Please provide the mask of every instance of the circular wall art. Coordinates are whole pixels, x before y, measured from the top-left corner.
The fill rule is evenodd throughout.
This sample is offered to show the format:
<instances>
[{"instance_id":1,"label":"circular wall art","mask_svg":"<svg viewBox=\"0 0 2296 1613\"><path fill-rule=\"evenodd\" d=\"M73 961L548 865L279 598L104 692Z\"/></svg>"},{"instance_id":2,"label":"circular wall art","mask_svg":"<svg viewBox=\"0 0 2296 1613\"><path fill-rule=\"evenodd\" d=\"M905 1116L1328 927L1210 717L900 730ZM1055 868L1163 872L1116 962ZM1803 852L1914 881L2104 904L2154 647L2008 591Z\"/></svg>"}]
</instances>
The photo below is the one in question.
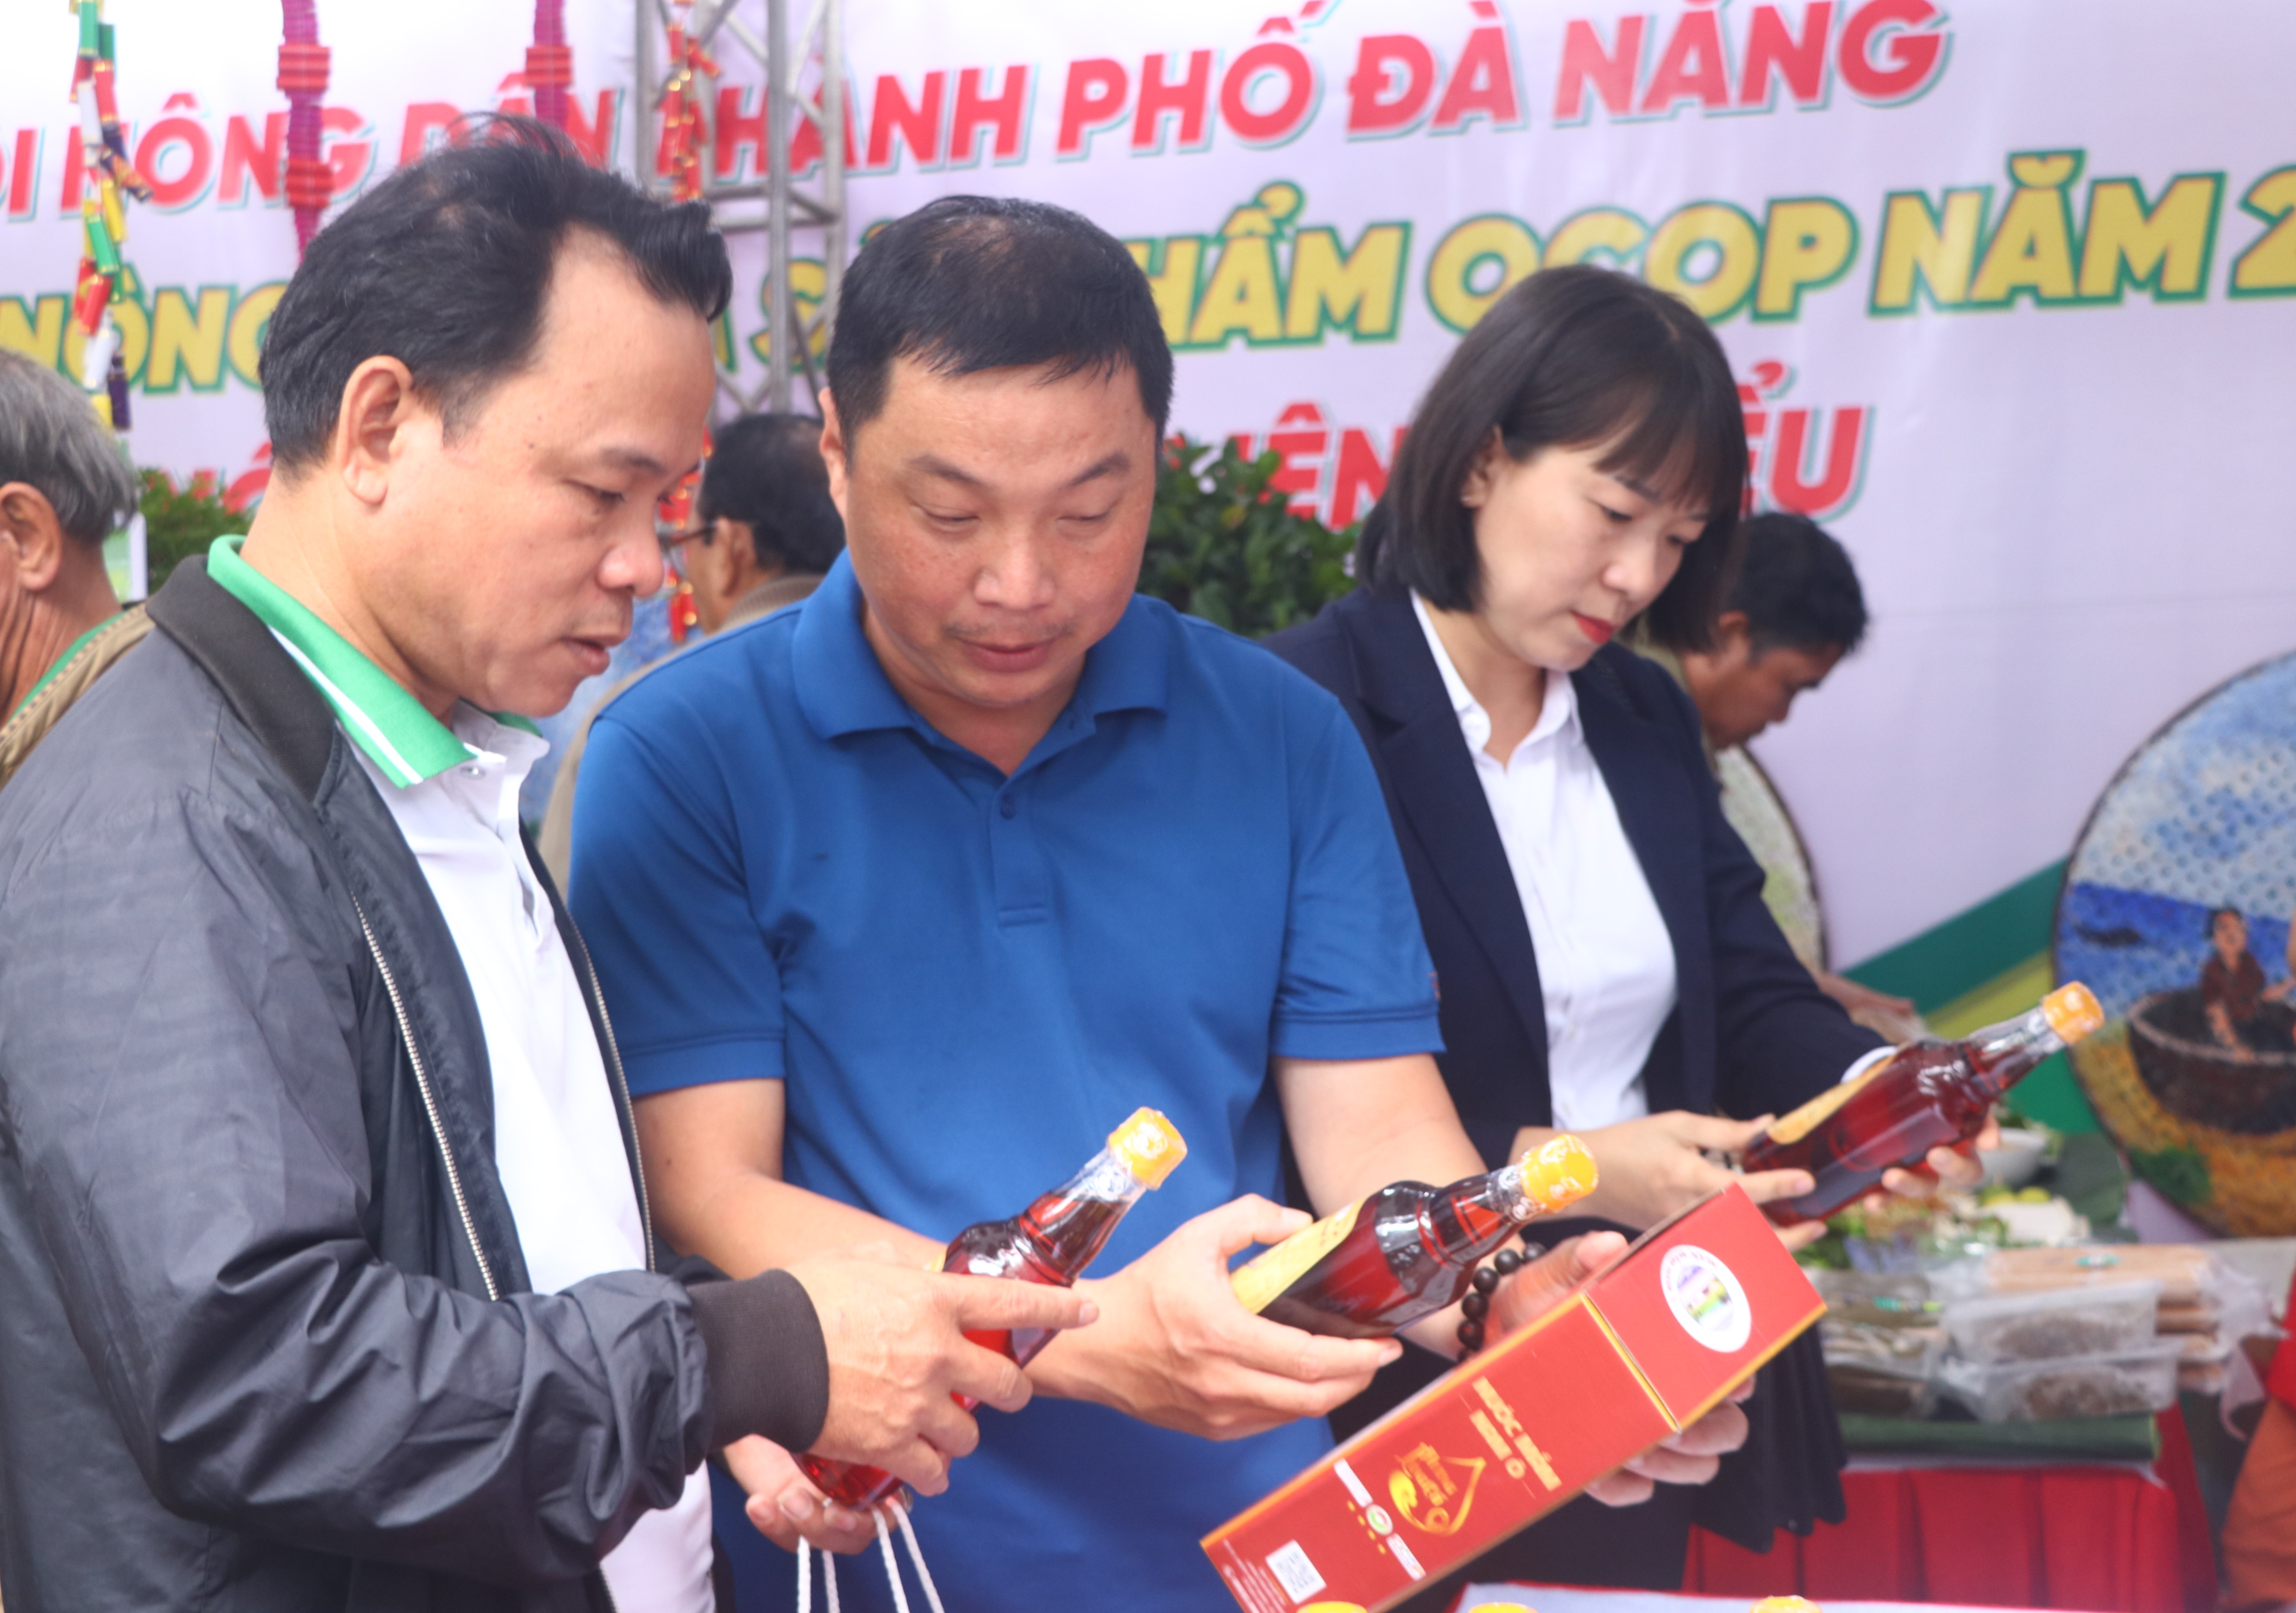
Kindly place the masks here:
<instances>
[{"instance_id":1,"label":"circular wall art","mask_svg":"<svg viewBox=\"0 0 2296 1613\"><path fill-rule=\"evenodd\" d=\"M2133 1170L2208 1227L2231 1237L2296 1235L2296 654L2266 662L2220 685L2161 728L2126 763L2095 807L2071 855L2055 916L2053 959L2057 981L2086 980L2108 1015L2106 1028L2070 1050L2075 1072L2103 1124L2128 1152Z\"/></svg>"}]
</instances>

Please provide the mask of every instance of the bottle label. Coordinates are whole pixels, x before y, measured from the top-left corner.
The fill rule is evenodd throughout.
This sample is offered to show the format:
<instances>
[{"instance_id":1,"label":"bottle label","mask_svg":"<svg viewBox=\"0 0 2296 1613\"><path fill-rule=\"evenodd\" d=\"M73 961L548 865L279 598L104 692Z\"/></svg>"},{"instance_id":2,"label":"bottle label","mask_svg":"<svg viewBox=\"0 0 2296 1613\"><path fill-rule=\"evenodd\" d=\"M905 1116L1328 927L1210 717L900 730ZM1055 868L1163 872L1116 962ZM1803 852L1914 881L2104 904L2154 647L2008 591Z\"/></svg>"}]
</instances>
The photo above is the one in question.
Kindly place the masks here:
<instances>
[{"instance_id":1,"label":"bottle label","mask_svg":"<svg viewBox=\"0 0 2296 1613\"><path fill-rule=\"evenodd\" d=\"M1314 1223L1269 1248L1232 1273L1231 1283L1239 1301L1249 1312L1260 1313L1343 1240L1352 1229L1363 1205L1360 1201L1342 1211Z\"/></svg>"},{"instance_id":2,"label":"bottle label","mask_svg":"<svg viewBox=\"0 0 2296 1613\"><path fill-rule=\"evenodd\" d=\"M1785 1115L1773 1124L1766 1134L1769 1141L1778 1144L1792 1144L1801 1140L1893 1064L1893 1058L1882 1058L1854 1078L1838 1084Z\"/></svg>"}]
</instances>

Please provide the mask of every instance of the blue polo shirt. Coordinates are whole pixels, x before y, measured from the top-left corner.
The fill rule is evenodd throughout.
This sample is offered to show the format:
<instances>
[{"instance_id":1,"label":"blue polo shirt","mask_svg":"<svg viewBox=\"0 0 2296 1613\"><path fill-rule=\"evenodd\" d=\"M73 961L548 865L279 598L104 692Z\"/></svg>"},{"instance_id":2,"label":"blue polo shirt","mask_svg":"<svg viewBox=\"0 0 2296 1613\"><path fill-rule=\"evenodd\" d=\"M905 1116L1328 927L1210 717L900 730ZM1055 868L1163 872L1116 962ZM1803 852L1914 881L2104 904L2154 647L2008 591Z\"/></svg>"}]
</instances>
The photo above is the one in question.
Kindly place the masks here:
<instances>
[{"instance_id":1,"label":"blue polo shirt","mask_svg":"<svg viewBox=\"0 0 2296 1613\"><path fill-rule=\"evenodd\" d=\"M1011 778L936 732L891 687L863 633L859 586L842 557L808 602L713 640L665 665L607 707L593 728L574 815L571 904L595 958L635 1092L765 1077L786 1082L788 1180L936 1238L1015 1213L1073 1172L1135 1106L1161 1108L1187 1139L1188 1159L1126 1220L1097 1268L1113 1271L1200 1213L1252 1191L1280 1199L1280 1116L1270 1056L1358 1060L1439 1049L1432 971L1374 769L1337 702L1259 647L1142 597L1090 653L1068 708ZM1198 1610L1226 1600L1196 1539L1313 1461L1329 1444L1320 1419L1219 1444L1149 1427L1098 1406L1041 1397L1016 1417L984 1412L981 1447L915 1515L934 1576L954 1606ZM843 1576L857 1608L888 1601L875 1568Z\"/></svg>"}]
</instances>

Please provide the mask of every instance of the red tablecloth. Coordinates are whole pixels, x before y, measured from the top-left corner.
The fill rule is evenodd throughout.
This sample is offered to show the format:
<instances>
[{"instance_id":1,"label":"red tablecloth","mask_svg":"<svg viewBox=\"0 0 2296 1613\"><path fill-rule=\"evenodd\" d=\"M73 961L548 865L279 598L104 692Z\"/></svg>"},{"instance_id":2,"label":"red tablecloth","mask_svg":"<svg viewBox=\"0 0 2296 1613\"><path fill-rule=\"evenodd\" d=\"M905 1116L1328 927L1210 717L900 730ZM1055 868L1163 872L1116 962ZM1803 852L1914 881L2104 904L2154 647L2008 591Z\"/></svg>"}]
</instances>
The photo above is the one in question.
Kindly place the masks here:
<instances>
[{"instance_id":1,"label":"red tablecloth","mask_svg":"<svg viewBox=\"0 0 2296 1613\"><path fill-rule=\"evenodd\" d=\"M1950 1602L2009 1608L2080 1609L2098 1613L2210 1613L2217 1594L2213 1552L2181 1415L2174 1411L2161 1414L2161 1453L2151 1477L2131 1468L2103 1465L1858 1466L1843 1476L1849 1514L1841 1526L1820 1525L1807 1540L1780 1531L1769 1553L1751 1553L1702 1531L1693 1531L1683 1589L1688 1592L1748 1598L1797 1592L1814 1601L1859 1599Z\"/></svg>"}]
</instances>

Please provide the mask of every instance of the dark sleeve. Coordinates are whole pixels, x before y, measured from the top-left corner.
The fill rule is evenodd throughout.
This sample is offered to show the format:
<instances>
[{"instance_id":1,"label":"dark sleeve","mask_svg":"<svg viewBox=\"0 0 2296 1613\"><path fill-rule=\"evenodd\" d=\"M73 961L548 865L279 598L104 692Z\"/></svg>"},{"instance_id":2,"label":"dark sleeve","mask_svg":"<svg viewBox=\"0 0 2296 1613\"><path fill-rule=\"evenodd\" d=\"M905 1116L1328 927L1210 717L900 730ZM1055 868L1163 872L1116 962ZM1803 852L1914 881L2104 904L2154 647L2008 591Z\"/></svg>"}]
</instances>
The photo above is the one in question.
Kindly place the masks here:
<instances>
[{"instance_id":1,"label":"dark sleeve","mask_svg":"<svg viewBox=\"0 0 2296 1613\"><path fill-rule=\"evenodd\" d=\"M1513 1144L1521 1128L1514 1120L1470 1116L1462 1115L1461 1123L1488 1169L1498 1170L1513 1163L1515 1157Z\"/></svg>"},{"instance_id":2,"label":"dark sleeve","mask_svg":"<svg viewBox=\"0 0 2296 1613\"><path fill-rule=\"evenodd\" d=\"M747 1436L760 1435L795 1452L809 1449L824 1426L828 1403L828 1361L818 1316L802 1286L786 1271L769 1271L737 1282L703 1258L665 1250L664 1271L687 1287L695 1321L706 1342L715 1412L709 1446L714 1450Z\"/></svg>"},{"instance_id":3,"label":"dark sleeve","mask_svg":"<svg viewBox=\"0 0 2296 1613\"><path fill-rule=\"evenodd\" d=\"M1719 791L1700 746L1696 710L1681 688L1657 669L1650 667L1644 688L1664 701L1697 798L1714 976L1718 1063L1716 1104L1720 1112L1739 1119L1787 1112L1837 1082L1853 1062L1884 1042L1879 1035L1857 1025L1839 1004L1824 994L1787 942L1763 898L1765 871L1722 813Z\"/></svg>"},{"instance_id":4,"label":"dark sleeve","mask_svg":"<svg viewBox=\"0 0 2296 1613\"><path fill-rule=\"evenodd\" d=\"M70 1331L53 1347L78 1350L129 1453L160 1504L187 1518L313 1550L526 1585L562 1581L591 1569L645 1510L674 1502L713 1435L706 1331L684 1283L642 1270L604 1274L556 1293L488 1300L379 1259L364 1223L374 1194L360 1091L361 1009L374 1005L362 948L299 835L260 803L209 801L185 789L177 799L86 814L29 860L0 854L0 1184L32 1231Z\"/></svg>"}]
</instances>

